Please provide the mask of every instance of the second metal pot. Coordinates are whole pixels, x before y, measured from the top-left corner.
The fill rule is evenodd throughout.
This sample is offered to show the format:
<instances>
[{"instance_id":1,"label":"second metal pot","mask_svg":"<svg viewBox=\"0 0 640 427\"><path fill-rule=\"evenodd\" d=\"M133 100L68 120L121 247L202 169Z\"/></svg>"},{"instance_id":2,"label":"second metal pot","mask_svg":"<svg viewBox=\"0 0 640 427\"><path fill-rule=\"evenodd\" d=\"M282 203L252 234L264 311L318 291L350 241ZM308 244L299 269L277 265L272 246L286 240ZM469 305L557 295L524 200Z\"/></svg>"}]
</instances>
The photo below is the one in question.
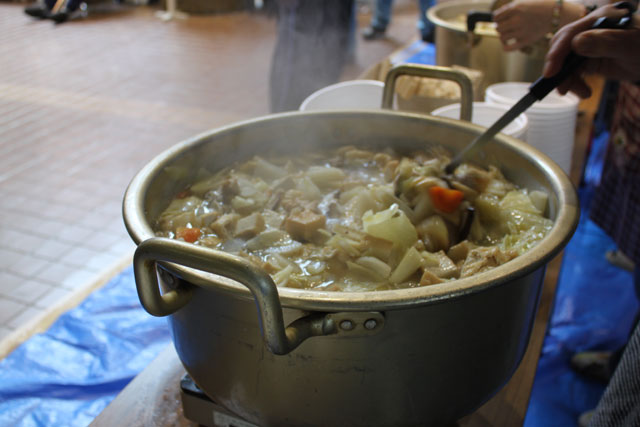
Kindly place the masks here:
<instances>
[{"instance_id":1,"label":"second metal pot","mask_svg":"<svg viewBox=\"0 0 640 427\"><path fill-rule=\"evenodd\" d=\"M537 44L531 47L530 52L526 53L520 51L510 52L505 52L496 31L478 28L471 35L466 29L466 17L469 11L490 11L491 2L486 0L456 0L444 2L428 9L427 16L436 25L436 64L444 66L459 65L482 71L484 75L483 87L496 83L507 81L534 81L541 74L547 47L545 43Z\"/></svg>"}]
</instances>

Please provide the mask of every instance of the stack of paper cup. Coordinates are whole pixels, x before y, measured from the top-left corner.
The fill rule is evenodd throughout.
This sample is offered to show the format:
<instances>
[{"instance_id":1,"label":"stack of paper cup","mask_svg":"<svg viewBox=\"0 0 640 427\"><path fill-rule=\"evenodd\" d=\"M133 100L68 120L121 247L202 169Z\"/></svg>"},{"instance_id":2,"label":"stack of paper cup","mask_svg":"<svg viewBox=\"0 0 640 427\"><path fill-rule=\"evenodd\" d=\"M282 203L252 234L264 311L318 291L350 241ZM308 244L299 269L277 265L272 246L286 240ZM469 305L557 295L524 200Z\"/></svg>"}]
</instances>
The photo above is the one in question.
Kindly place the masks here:
<instances>
[{"instance_id":1,"label":"stack of paper cup","mask_svg":"<svg viewBox=\"0 0 640 427\"><path fill-rule=\"evenodd\" d=\"M527 134L527 142L551 157L565 172L569 173L571 165L579 98L571 93L563 96L554 90L542 100L535 103L525 112L529 120L529 128ZM528 91L530 83L512 82L493 84L487 88L485 95L485 102L490 103L511 106L521 99Z\"/></svg>"},{"instance_id":2,"label":"stack of paper cup","mask_svg":"<svg viewBox=\"0 0 640 427\"><path fill-rule=\"evenodd\" d=\"M510 109L506 106L497 104L490 104L482 102L473 102L472 107L472 118L471 122L488 128ZM528 120L525 114L521 114L501 131L505 134L525 141L526 141L528 126ZM456 103L439 108L430 113L435 116L457 119L460 119L460 104Z\"/></svg>"}]
</instances>

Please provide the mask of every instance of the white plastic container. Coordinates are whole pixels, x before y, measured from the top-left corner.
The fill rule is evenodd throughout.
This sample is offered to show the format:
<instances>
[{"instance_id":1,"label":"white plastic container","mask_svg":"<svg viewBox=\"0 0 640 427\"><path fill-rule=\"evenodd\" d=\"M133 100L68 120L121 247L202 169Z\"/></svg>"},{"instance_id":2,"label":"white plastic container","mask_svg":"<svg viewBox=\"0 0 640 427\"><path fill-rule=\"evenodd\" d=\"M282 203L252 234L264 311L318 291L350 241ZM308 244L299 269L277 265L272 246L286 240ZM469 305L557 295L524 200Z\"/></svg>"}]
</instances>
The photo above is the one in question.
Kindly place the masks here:
<instances>
[{"instance_id":1,"label":"white plastic container","mask_svg":"<svg viewBox=\"0 0 640 427\"><path fill-rule=\"evenodd\" d=\"M323 88L309 95L302 103L300 107L300 111L337 110L344 109L380 109L381 107L384 83L380 81L363 79L341 82Z\"/></svg>"},{"instance_id":2,"label":"white plastic container","mask_svg":"<svg viewBox=\"0 0 640 427\"><path fill-rule=\"evenodd\" d=\"M575 135L575 129L579 99L574 94L560 95L557 91L553 91L542 100L533 104L526 112L529 122L529 128L527 134L527 142L534 146L546 154L562 167L565 172L569 173L571 165ZM491 85L487 89L485 95L485 102L495 104L511 107L526 94L531 83L517 82L508 82Z\"/></svg>"},{"instance_id":3,"label":"white plastic container","mask_svg":"<svg viewBox=\"0 0 640 427\"><path fill-rule=\"evenodd\" d=\"M489 127L495 123L502 115L508 111L508 107L496 104L490 104L483 102L474 102L472 110L472 118L471 122L485 127ZM529 124L526 114L521 114L502 131L504 134L526 141ZM435 109L431 114L435 116L457 119L460 117L460 104L456 103Z\"/></svg>"}]
</instances>

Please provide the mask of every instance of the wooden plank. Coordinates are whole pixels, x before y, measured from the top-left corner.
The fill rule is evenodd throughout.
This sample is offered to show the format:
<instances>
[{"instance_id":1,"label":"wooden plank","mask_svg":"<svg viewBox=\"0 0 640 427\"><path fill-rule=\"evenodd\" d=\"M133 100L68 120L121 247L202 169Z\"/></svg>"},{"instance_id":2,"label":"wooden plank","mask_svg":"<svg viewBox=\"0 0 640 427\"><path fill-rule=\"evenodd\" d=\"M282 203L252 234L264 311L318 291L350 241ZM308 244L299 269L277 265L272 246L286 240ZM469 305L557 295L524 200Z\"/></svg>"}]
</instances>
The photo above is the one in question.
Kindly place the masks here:
<instances>
[{"instance_id":1,"label":"wooden plank","mask_svg":"<svg viewBox=\"0 0 640 427\"><path fill-rule=\"evenodd\" d=\"M131 427L154 426L194 426L198 425L185 419L182 410L179 383L185 371L180 362L173 346L169 345L161 352L159 356L120 393L91 424L91 426L98 427L127 426Z\"/></svg>"}]
</instances>

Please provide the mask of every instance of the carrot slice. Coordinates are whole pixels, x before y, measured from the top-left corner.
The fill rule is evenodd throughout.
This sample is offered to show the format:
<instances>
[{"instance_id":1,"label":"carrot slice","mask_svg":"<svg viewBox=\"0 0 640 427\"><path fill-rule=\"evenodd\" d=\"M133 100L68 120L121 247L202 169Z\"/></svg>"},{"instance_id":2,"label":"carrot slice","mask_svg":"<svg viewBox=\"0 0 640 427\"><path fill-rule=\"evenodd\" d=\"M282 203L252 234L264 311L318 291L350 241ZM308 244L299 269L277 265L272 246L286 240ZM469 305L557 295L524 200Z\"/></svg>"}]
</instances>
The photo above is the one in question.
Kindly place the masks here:
<instances>
[{"instance_id":1,"label":"carrot slice","mask_svg":"<svg viewBox=\"0 0 640 427\"><path fill-rule=\"evenodd\" d=\"M464 197L464 193L458 190L435 186L431 186L428 191L431 199L436 209L446 213L452 213L458 208Z\"/></svg>"},{"instance_id":2,"label":"carrot slice","mask_svg":"<svg viewBox=\"0 0 640 427\"><path fill-rule=\"evenodd\" d=\"M201 229L197 228L178 227L176 230L176 238L182 238L185 242L193 243L198 240L201 234Z\"/></svg>"}]
</instances>

